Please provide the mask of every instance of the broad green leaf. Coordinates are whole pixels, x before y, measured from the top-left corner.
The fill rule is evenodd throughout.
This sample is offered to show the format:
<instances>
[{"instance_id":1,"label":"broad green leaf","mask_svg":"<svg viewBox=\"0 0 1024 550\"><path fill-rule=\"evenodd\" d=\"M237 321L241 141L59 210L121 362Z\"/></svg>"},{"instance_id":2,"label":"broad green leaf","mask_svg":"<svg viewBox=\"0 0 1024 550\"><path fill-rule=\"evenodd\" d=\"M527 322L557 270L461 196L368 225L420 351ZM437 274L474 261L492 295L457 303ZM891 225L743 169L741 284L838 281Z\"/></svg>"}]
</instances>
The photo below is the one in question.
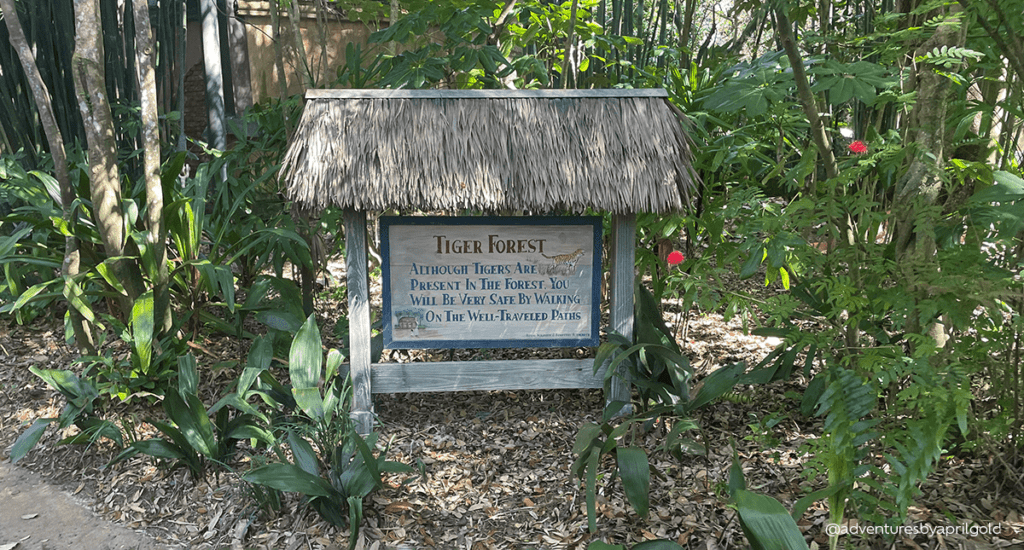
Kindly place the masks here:
<instances>
[{"instance_id":1,"label":"broad green leaf","mask_svg":"<svg viewBox=\"0 0 1024 550\"><path fill-rule=\"evenodd\" d=\"M27 173L34 176L43 184L43 185L49 195L56 201L61 197L59 182L51 175L38 170L32 170Z\"/></svg>"},{"instance_id":2,"label":"broad green leaf","mask_svg":"<svg viewBox=\"0 0 1024 550\"><path fill-rule=\"evenodd\" d=\"M31 426L17 438L10 452L10 460L12 464L17 462L25 456L37 443L45 431L48 425L57 420L54 418L40 418L35 420Z\"/></svg>"},{"instance_id":3,"label":"broad green leaf","mask_svg":"<svg viewBox=\"0 0 1024 550\"><path fill-rule=\"evenodd\" d=\"M91 382L82 380L74 373L68 370L42 369L32 366L29 370L63 395L75 410L74 416L83 411L91 412L92 403L100 395Z\"/></svg>"},{"instance_id":4,"label":"broad green leaf","mask_svg":"<svg viewBox=\"0 0 1024 550\"><path fill-rule=\"evenodd\" d=\"M762 246L751 252L747 259L742 266L739 275L742 280L753 276L759 268L761 263L766 256L766 249Z\"/></svg>"},{"instance_id":5,"label":"broad green leaf","mask_svg":"<svg viewBox=\"0 0 1024 550\"><path fill-rule=\"evenodd\" d=\"M163 405L168 416L177 426L183 436L192 449L205 456L216 459L217 451L217 445L213 426L202 403L195 394L180 395L176 392L166 392Z\"/></svg>"},{"instance_id":6,"label":"broad green leaf","mask_svg":"<svg viewBox=\"0 0 1024 550\"><path fill-rule=\"evenodd\" d=\"M256 406L241 399L237 393L230 393L219 400L212 406L207 411L209 415L213 415L225 406L229 405L244 413L261 419L267 421L267 416L262 413Z\"/></svg>"},{"instance_id":7,"label":"broad green leaf","mask_svg":"<svg viewBox=\"0 0 1024 550\"><path fill-rule=\"evenodd\" d=\"M194 355L190 352L183 356L179 356L177 360L178 364L178 391L181 396L190 395L198 395L198 385L199 379L197 369L197 361Z\"/></svg>"},{"instance_id":8,"label":"broad green leaf","mask_svg":"<svg viewBox=\"0 0 1024 550\"><path fill-rule=\"evenodd\" d=\"M374 490L383 486L381 475L376 459L373 455L367 441L356 433L354 440L357 451L357 458L353 459L352 463L342 476L342 482L349 495L363 497L368 495Z\"/></svg>"},{"instance_id":9,"label":"broad green leaf","mask_svg":"<svg viewBox=\"0 0 1024 550\"><path fill-rule=\"evenodd\" d=\"M337 494L327 481L320 477L311 474L296 465L284 463L272 463L253 470L242 476L242 480L288 492L295 492L311 496L333 497Z\"/></svg>"},{"instance_id":10,"label":"broad green leaf","mask_svg":"<svg viewBox=\"0 0 1024 550\"><path fill-rule=\"evenodd\" d=\"M802 415L809 418L813 416L820 400L828 385L826 373L819 373L810 381L804 391L804 395L801 401L800 410Z\"/></svg>"},{"instance_id":11,"label":"broad green leaf","mask_svg":"<svg viewBox=\"0 0 1024 550\"><path fill-rule=\"evenodd\" d=\"M329 384L335 375L339 373L340 367L344 360L344 355L336 349L332 349L328 352L327 359L325 377L325 383Z\"/></svg>"},{"instance_id":12,"label":"broad green leaf","mask_svg":"<svg viewBox=\"0 0 1024 550\"><path fill-rule=\"evenodd\" d=\"M380 471L383 473L406 473L416 471L412 466L400 462L392 461L382 461L380 464Z\"/></svg>"},{"instance_id":13,"label":"broad green leaf","mask_svg":"<svg viewBox=\"0 0 1024 550\"><path fill-rule=\"evenodd\" d=\"M187 439L184 436L179 429L169 424L154 420L149 422L169 439L171 443L183 451L187 451L197 456L199 455L193 450Z\"/></svg>"},{"instance_id":14,"label":"broad green leaf","mask_svg":"<svg viewBox=\"0 0 1024 550\"><path fill-rule=\"evenodd\" d=\"M208 289L214 293L219 294L228 310L233 313L235 306L235 295L234 276L230 269L227 265L221 265L213 263L207 260L202 260L191 263L201 273Z\"/></svg>"},{"instance_id":15,"label":"broad green leaf","mask_svg":"<svg viewBox=\"0 0 1024 550\"><path fill-rule=\"evenodd\" d=\"M794 505L790 514L794 520L799 520L808 507L816 501L832 496L841 490L845 489L845 486L837 484L811 493L799 499Z\"/></svg>"},{"instance_id":16,"label":"broad green leaf","mask_svg":"<svg viewBox=\"0 0 1024 550\"><path fill-rule=\"evenodd\" d=\"M292 393L298 406L304 412L310 417L319 420L325 419L324 404L319 392L319 388L292 388Z\"/></svg>"},{"instance_id":17,"label":"broad green leaf","mask_svg":"<svg viewBox=\"0 0 1024 550\"><path fill-rule=\"evenodd\" d=\"M648 458L645 451L638 447L619 447L616 451L618 465L626 497L629 502L641 517L646 518L649 510L650 470Z\"/></svg>"},{"instance_id":18,"label":"broad green leaf","mask_svg":"<svg viewBox=\"0 0 1024 550\"><path fill-rule=\"evenodd\" d=\"M292 343L289 356L289 372L292 386L297 389L312 388L318 387L323 359L321 339L314 315L310 315L296 335Z\"/></svg>"},{"instance_id":19,"label":"broad green leaf","mask_svg":"<svg viewBox=\"0 0 1024 550\"><path fill-rule=\"evenodd\" d=\"M353 465L344 470L340 478L340 482L346 494L360 498L367 496L380 485L380 477L375 478L369 468L368 469L363 461L357 465Z\"/></svg>"},{"instance_id":20,"label":"broad green leaf","mask_svg":"<svg viewBox=\"0 0 1024 550\"><path fill-rule=\"evenodd\" d=\"M294 398L289 390L274 378L269 370L260 372L258 379L258 395L268 404L274 407L281 406L287 409L294 409L296 405Z\"/></svg>"},{"instance_id":21,"label":"broad green leaf","mask_svg":"<svg viewBox=\"0 0 1024 550\"><path fill-rule=\"evenodd\" d=\"M13 310L19 309L37 297L42 293L62 281L60 278L55 278L48 281L34 285L23 292L14 303Z\"/></svg>"},{"instance_id":22,"label":"broad green leaf","mask_svg":"<svg viewBox=\"0 0 1024 550\"><path fill-rule=\"evenodd\" d=\"M109 258L96 266L96 270L106 282L118 292L122 294L127 294L122 284L116 274L113 265L121 258Z\"/></svg>"},{"instance_id":23,"label":"broad green leaf","mask_svg":"<svg viewBox=\"0 0 1024 550\"><path fill-rule=\"evenodd\" d=\"M1003 171L996 171L992 173L995 184L982 189L971 196L970 202L974 204L996 202L1010 202L1024 199L1024 180L1012 173Z\"/></svg>"},{"instance_id":24,"label":"broad green leaf","mask_svg":"<svg viewBox=\"0 0 1024 550\"><path fill-rule=\"evenodd\" d=\"M93 443L101 438L106 438L111 440L120 448L124 446L124 442L120 428L117 424L109 420L105 420L95 417L87 417L75 423L82 431L75 435L62 439L58 444L64 444L69 443L74 444Z\"/></svg>"},{"instance_id":25,"label":"broad green leaf","mask_svg":"<svg viewBox=\"0 0 1024 550\"><path fill-rule=\"evenodd\" d=\"M272 339L264 336L260 336L254 342L250 349L247 364L239 378L237 392L243 399L247 397L249 389L262 371L267 370L270 366L273 356Z\"/></svg>"},{"instance_id":26,"label":"broad green leaf","mask_svg":"<svg viewBox=\"0 0 1024 550\"><path fill-rule=\"evenodd\" d=\"M5 258L12 255L18 242L19 241L26 236L32 234L33 229L30 225L17 231L8 236L0 238L0 258Z\"/></svg>"},{"instance_id":27,"label":"broad green leaf","mask_svg":"<svg viewBox=\"0 0 1024 550\"><path fill-rule=\"evenodd\" d=\"M682 435L686 431L699 429L697 425L693 420L681 418L676 420L665 440L665 447L675 453L676 451L698 456L707 454L706 447L693 439Z\"/></svg>"},{"instance_id":28,"label":"broad green leaf","mask_svg":"<svg viewBox=\"0 0 1024 550\"><path fill-rule=\"evenodd\" d=\"M291 431L289 431L287 437L291 449L297 466L298 466L308 473L315 476L319 476L319 468L316 454L308 441Z\"/></svg>"},{"instance_id":29,"label":"broad green leaf","mask_svg":"<svg viewBox=\"0 0 1024 550\"><path fill-rule=\"evenodd\" d=\"M187 155L185 151L170 154L161 167L161 183L165 196L170 197L172 188L178 180L186 160Z\"/></svg>"},{"instance_id":30,"label":"broad green leaf","mask_svg":"<svg viewBox=\"0 0 1024 550\"><path fill-rule=\"evenodd\" d=\"M608 422L617 415L624 409L630 410L626 408L632 404L630 402L617 400L609 402L606 406L602 416L602 422Z\"/></svg>"},{"instance_id":31,"label":"broad green leaf","mask_svg":"<svg viewBox=\"0 0 1024 550\"><path fill-rule=\"evenodd\" d=\"M778 501L770 497L741 489L735 492L734 499L741 524L750 544L756 549L763 550L807 550L808 546L793 518Z\"/></svg>"},{"instance_id":32,"label":"broad green leaf","mask_svg":"<svg viewBox=\"0 0 1024 550\"><path fill-rule=\"evenodd\" d=\"M696 394L687 405L687 410L694 410L708 403L724 394L732 389L741 378L746 370L746 364L743 362L738 362L725 367L720 368L705 378Z\"/></svg>"},{"instance_id":33,"label":"broad green leaf","mask_svg":"<svg viewBox=\"0 0 1024 550\"><path fill-rule=\"evenodd\" d=\"M245 440L254 439L266 445L272 445L276 439L272 433L261 427L250 424L246 424L236 427L227 433L225 437L230 439Z\"/></svg>"},{"instance_id":34,"label":"broad green leaf","mask_svg":"<svg viewBox=\"0 0 1024 550\"><path fill-rule=\"evenodd\" d=\"M68 300L69 304L82 315L85 319L91 323L96 323L96 317L90 305L84 299L85 293L74 279L76 278L68 277L65 281L63 292L64 297Z\"/></svg>"},{"instance_id":35,"label":"broad green leaf","mask_svg":"<svg viewBox=\"0 0 1024 550\"><path fill-rule=\"evenodd\" d=\"M329 387L323 398L322 405L324 422L330 424L334 418L335 413L338 412L339 405L344 405L344 397L340 397L341 390L334 385ZM345 414L347 411L342 410L340 414Z\"/></svg>"},{"instance_id":36,"label":"broad green leaf","mask_svg":"<svg viewBox=\"0 0 1024 550\"><path fill-rule=\"evenodd\" d=\"M167 441L160 439L152 439L133 442L130 447L144 454L158 458L169 459L185 459L188 457L178 447Z\"/></svg>"},{"instance_id":37,"label":"broad green leaf","mask_svg":"<svg viewBox=\"0 0 1024 550\"><path fill-rule=\"evenodd\" d=\"M779 267L780 277L783 288L788 291L790 288L790 279L788 271L785 267Z\"/></svg>"},{"instance_id":38,"label":"broad green leaf","mask_svg":"<svg viewBox=\"0 0 1024 550\"><path fill-rule=\"evenodd\" d=\"M353 549L358 546L359 534L359 529L350 526L360 526L363 515L363 501L361 497L354 496L350 496L346 499L349 509L349 524L350 528L349 543L349 548Z\"/></svg>"},{"instance_id":39,"label":"broad green leaf","mask_svg":"<svg viewBox=\"0 0 1024 550\"><path fill-rule=\"evenodd\" d=\"M574 454L581 455L593 445L595 440L603 436L603 433L599 425L592 423L586 423L580 430L577 436L572 450Z\"/></svg>"},{"instance_id":40,"label":"broad green leaf","mask_svg":"<svg viewBox=\"0 0 1024 550\"><path fill-rule=\"evenodd\" d=\"M728 484L729 492L730 496L734 497L737 491L746 489L746 481L743 473L742 466L738 456L738 452L736 449L735 443L733 441L733 459L730 466Z\"/></svg>"}]
</instances>

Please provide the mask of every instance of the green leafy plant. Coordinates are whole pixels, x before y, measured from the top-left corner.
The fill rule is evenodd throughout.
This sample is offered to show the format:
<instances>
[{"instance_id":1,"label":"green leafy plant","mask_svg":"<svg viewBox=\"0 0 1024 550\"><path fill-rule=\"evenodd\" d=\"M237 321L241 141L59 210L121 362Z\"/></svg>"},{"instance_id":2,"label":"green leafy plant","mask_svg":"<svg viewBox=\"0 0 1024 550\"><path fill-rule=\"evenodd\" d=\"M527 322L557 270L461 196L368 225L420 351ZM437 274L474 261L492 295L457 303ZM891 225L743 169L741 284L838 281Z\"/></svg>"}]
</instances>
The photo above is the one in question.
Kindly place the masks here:
<instances>
[{"instance_id":1,"label":"green leafy plant","mask_svg":"<svg viewBox=\"0 0 1024 550\"><path fill-rule=\"evenodd\" d=\"M65 370L40 369L36 367L30 367L30 371L64 396L67 402L58 418L40 418L18 437L11 450L10 457L13 464L19 461L36 445L49 425L55 422L60 430L75 424L80 430L78 434L62 439L58 444L79 443L91 444L101 438L108 438L120 448L125 444L120 427L112 421L101 418L97 413L95 407L100 395L92 381L78 377L75 373Z\"/></svg>"},{"instance_id":2,"label":"green leafy plant","mask_svg":"<svg viewBox=\"0 0 1024 550\"><path fill-rule=\"evenodd\" d=\"M773 498L747 490L741 463L734 444L733 460L729 472L729 493L732 507L736 509L738 518L745 536L754 550L796 550L809 548L796 522L813 502L831 496L837 492L837 488L832 487L805 495L795 503L792 512L788 513L780 502Z\"/></svg>"},{"instance_id":3,"label":"green leafy plant","mask_svg":"<svg viewBox=\"0 0 1024 550\"><path fill-rule=\"evenodd\" d=\"M60 212L53 199L59 192L56 180L43 170L24 170L20 156L4 155L0 159L0 232L0 303L0 315L10 315L16 323L28 323L62 295L60 281L55 275L61 271L63 238L54 227L61 227Z\"/></svg>"},{"instance_id":4,"label":"green leafy plant","mask_svg":"<svg viewBox=\"0 0 1024 550\"><path fill-rule=\"evenodd\" d=\"M662 317L652 294L637 279L634 336L633 342L613 333L595 356L595 370L607 365L605 375L607 385L623 363L627 364L631 383L636 388L641 401L638 412L622 418L616 418L620 412L629 408L629 403L613 402L606 407L601 424L588 423L581 427L572 450L577 457L571 468L573 476L585 484L589 530L596 531L596 485L603 455L616 456L616 465L610 476L620 475L627 500L641 517L645 517L649 509L650 465L646 451L634 443L638 434L644 432L660 421L668 427L662 448L677 457L687 454L707 452L703 446L686 433L699 427L690 418L691 414L729 391L740 379L746 369L745 363L736 363L712 373L692 393L689 386L691 374L688 361L681 353ZM632 434L633 443L626 445L620 440L628 434Z\"/></svg>"},{"instance_id":5,"label":"green leafy plant","mask_svg":"<svg viewBox=\"0 0 1024 550\"><path fill-rule=\"evenodd\" d=\"M226 468L238 441L249 439L257 439L269 445L273 440L273 436L261 427L256 414L241 414L231 417L228 409L223 407L229 400L220 402L208 411L198 396L198 376L195 357L191 353L179 359L178 386L176 391L168 391L163 397L163 409L171 423L154 420L148 421L165 437L133 441L126 450L113 459L112 464L140 453L170 462L170 469L186 468L195 480L202 479L206 474L208 461ZM210 418L210 414L216 414L214 422Z\"/></svg>"},{"instance_id":6,"label":"green leafy plant","mask_svg":"<svg viewBox=\"0 0 1024 550\"><path fill-rule=\"evenodd\" d=\"M373 432L365 439L353 431L343 442L335 447L327 460L321 460L307 441L293 432L287 434L288 445L296 463L274 462L254 469L244 475L243 479L251 483L286 492L295 492L309 496L309 504L326 520L335 525L348 526L351 530L349 548L355 547L363 514L363 499L374 491L383 487L382 474L388 472L408 472L412 469L402 464L385 460L386 450L375 456L371 448L376 442L377 435Z\"/></svg>"},{"instance_id":7,"label":"green leafy plant","mask_svg":"<svg viewBox=\"0 0 1024 550\"><path fill-rule=\"evenodd\" d=\"M187 342L177 336L178 323L172 324L173 330L161 335L155 324L155 300L153 291L148 291L133 304L130 320L125 324L115 317L103 314L96 318L104 321L119 336L121 341L128 346L129 353L125 356L111 347L106 348L101 355L86 355L75 359L76 364L84 365L84 372L94 383L98 390L122 401L127 401L135 397L152 398L172 390L172 380L176 375L180 362L188 351Z\"/></svg>"},{"instance_id":8,"label":"green leafy plant","mask_svg":"<svg viewBox=\"0 0 1024 550\"><path fill-rule=\"evenodd\" d=\"M285 440L295 462L286 462L284 448L278 448L277 454L281 461L254 468L242 477L245 481L275 490L300 493L309 497L309 504L325 519L335 525L351 527L350 548L355 546L363 514L363 499L383 485L382 474L388 472L409 472L412 468L385 459L386 449L375 456L373 449L378 434L372 433L364 439L356 430L347 413L351 405L351 387L348 376L340 372L342 357L338 350L331 350L324 361L320 336L315 319L311 314L296 335L289 354L292 403L299 418L291 419L293 426L285 430ZM258 358L247 376L244 372L245 384L253 382L259 377L266 381L266 374ZM286 397L280 393L283 387L275 388L268 383L269 391L255 390L268 400L278 402ZM314 447L302 434L307 434L319 452ZM319 388L322 376L324 389ZM266 354L265 348L256 352Z\"/></svg>"},{"instance_id":9,"label":"green leafy plant","mask_svg":"<svg viewBox=\"0 0 1024 550\"><path fill-rule=\"evenodd\" d=\"M624 365L628 371L630 380L639 393L641 410L653 404L672 404L688 400L690 382L692 375L689 362L681 353L670 330L664 322L655 298L638 277L634 286L635 294L633 338L632 343L619 335L610 335L608 341L600 346L595 357L595 370L609 363L604 375L607 389L613 377L618 375L620 365Z\"/></svg>"}]
</instances>

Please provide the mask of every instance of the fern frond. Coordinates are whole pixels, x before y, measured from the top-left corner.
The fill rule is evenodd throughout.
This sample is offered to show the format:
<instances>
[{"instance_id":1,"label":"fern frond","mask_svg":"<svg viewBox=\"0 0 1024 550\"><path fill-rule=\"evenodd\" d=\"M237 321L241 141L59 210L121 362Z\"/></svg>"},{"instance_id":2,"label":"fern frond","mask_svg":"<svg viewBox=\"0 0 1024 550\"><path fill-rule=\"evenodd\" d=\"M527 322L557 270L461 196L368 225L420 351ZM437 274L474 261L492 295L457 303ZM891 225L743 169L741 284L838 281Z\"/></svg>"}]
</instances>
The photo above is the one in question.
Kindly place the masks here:
<instances>
[{"instance_id":1,"label":"fern frond","mask_svg":"<svg viewBox=\"0 0 1024 550\"><path fill-rule=\"evenodd\" d=\"M915 58L917 62L922 62L943 67L949 69L959 66L969 61L977 61L985 57L984 53L964 47L943 45Z\"/></svg>"}]
</instances>

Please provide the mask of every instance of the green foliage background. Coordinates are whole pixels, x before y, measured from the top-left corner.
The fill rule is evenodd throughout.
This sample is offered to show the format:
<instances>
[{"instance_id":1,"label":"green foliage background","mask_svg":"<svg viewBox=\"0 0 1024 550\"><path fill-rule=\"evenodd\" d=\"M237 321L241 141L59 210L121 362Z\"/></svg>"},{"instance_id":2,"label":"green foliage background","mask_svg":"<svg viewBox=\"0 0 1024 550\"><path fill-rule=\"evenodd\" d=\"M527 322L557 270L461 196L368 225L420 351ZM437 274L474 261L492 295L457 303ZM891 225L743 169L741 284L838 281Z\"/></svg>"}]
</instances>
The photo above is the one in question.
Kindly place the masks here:
<instances>
[{"instance_id":1,"label":"green foliage background","mask_svg":"<svg viewBox=\"0 0 1024 550\"><path fill-rule=\"evenodd\" d=\"M637 263L650 301L638 300L635 341L610 341L599 357L629 364L638 388L637 416L582 428L575 471L593 492L599 455L615 452L631 505L646 511L645 451L621 439L661 418L676 423L663 449L676 455L701 449L685 432L693 429L689 366L677 341L687 326L666 327L660 309L672 297L688 315L717 310L783 342L762 364L725 368L701 405L741 384L767 384L799 377L806 382L800 413L823 417L825 434L809 448L833 522L852 515L875 522L901 523L924 480L945 453L990 452L1013 464L1018 459L1024 418L1021 343L1024 182L1021 171L1024 104L1024 15L1012 0L941 2L753 0L721 5L701 0L433 1L368 2L321 0L315 8L379 28L366 44L346 44L346 62L334 73L291 75L313 86L489 88L664 87L687 117L702 185L689 211L672 216L640 215ZM161 52L158 68L161 115L165 238L171 276L166 290L154 286L153 252L146 247L133 36L117 24L137 24L111 0L100 1L107 37L107 86L116 113L129 259L138 267L139 281L120 280L102 247L93 218L82 129L70 75L73 6L69 1L16 3L50 93L69 155L76 201L69 219L58 204L52 161L6 27L0 25L0 267L0 311L6 322L26 323L52 309L73 310L97 326L103 340L122 339L132 352L117 358L100 342L98 355L82 357L83 378L64 388L73 412L33 425L18 452L26 452L50 422L81 423L94 437L121 438L116 425L93 423L94 402L171 395L165 443L132 442L133 451L179 459L200 477L209 462L223 464L233 429L173 385L189 367L178 363L188 334L213 330L255 340L246 319L260 322L259 358L285 354L308 324L298 289L284 274L286 262L310 270L327 251L313 234L337 237L339 212L326 211L308 224L282 201L276 173L302 98L269 99L240 116L230 150L206 149L195 173L182 174L189 155L181 150L178 86L183 1L162 2L151 23ZM321 438L304 471L320 489L309 494L355 505L342 485L316 476L356 461L378 466L378 458L341 431ZM264 368L243 370L240 395L259 379L265 405L295 409L322 422L309 382L296 383L298 406L262 373L268 361L250 360ZM296 430L273 432L267 413L245 409L266 446L306 451ZM719 284L730 274L784 290L764 301ZM79 276L61 277L62 250L70 235L81 243L84 264ZM286 484L265 472L303 466L280 462L250 478L264 483L254 492L267 502ZM126 295L127 284L142 285L141 300L121 317L108 305ZM673 245L685 248L686 261L672 269L664 256ZM156 323L164 301L178 314L172 327ZM204 427L197 439L182 430L189 423Z\"/></svg>"}]
</instances>

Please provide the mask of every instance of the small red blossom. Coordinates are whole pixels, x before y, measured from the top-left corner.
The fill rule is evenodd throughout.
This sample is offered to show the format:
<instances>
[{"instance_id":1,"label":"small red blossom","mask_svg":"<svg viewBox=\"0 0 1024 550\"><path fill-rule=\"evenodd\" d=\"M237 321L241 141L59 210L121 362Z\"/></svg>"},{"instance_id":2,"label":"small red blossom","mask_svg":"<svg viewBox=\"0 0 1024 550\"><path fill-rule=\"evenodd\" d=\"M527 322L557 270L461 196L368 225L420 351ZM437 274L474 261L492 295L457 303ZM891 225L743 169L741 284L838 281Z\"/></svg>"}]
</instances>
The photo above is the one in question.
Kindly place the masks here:
<instances>
[{"instance_id":1,"label":"small red blossom","mask_svg":"<svg viewBox=\"0 0 1024 550\"><path fill-rule=\"evenodd\" d=\"M684 255L678 251L672 251L667 258L667 262L670 266L674 266L682 263L685 259Z\"/></svg>"},{"instance_id":2,"label":"small red blossom","mask_svg":"<svg viewBox=\"0 0 1024 550\"><path fill-rule=\"evenodd\" d=\"M863 141L857 140L849 144L848 148L850 152L860 155L868 152L868 147Z\"/></svg>"}]
</instances>

